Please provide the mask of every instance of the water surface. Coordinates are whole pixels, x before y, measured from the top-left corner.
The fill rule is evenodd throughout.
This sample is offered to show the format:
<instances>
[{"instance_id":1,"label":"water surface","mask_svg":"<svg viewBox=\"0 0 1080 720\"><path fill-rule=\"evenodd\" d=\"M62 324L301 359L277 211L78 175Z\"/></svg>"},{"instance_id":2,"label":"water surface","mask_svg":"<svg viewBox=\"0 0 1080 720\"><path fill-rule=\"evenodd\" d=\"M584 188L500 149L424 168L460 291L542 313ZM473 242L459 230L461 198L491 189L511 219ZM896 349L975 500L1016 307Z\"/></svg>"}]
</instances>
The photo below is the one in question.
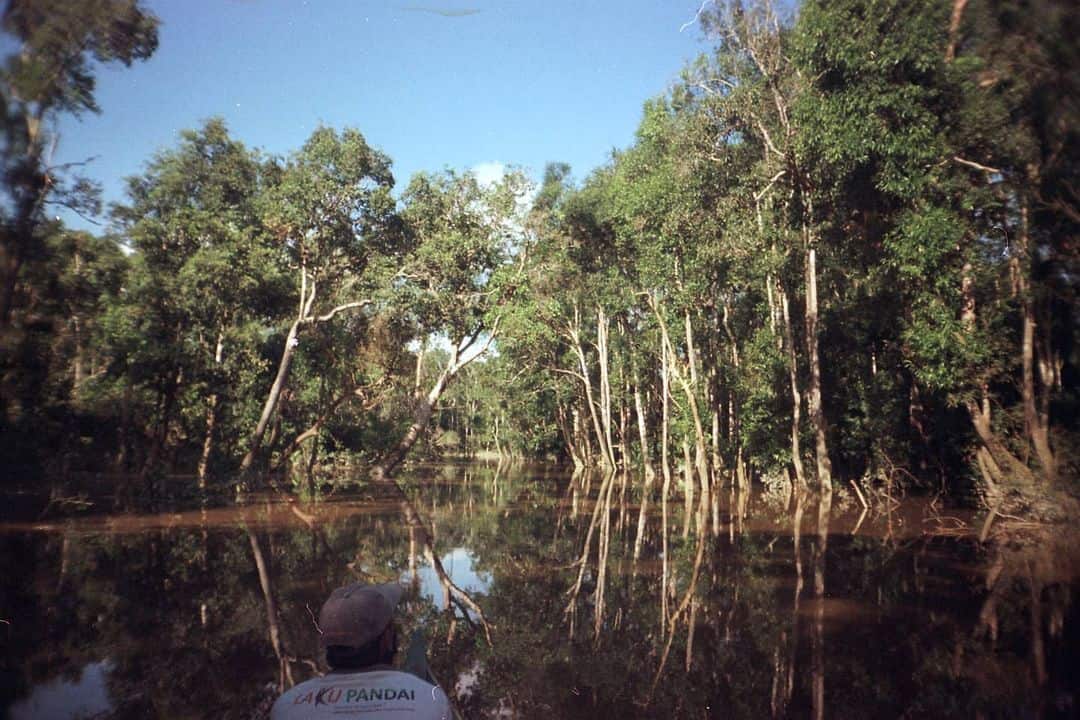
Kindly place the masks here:
<instances>
[{"instance_id":1,"label":"water surface","mask_svg":"<svg viewBox=\"0 0 1080 720\"><path fill-rule=\"evenodd\" d=\"M1053 548L982 546L976 541L979 519L930 498L907 498L865 514L855 497L840 491L829 504L777 490L724 491L712 502L651 499L642 525L636 478L570 475L556 468L461 465L419 468L404 480L412 506L430 532L409 528L400 498L376 486L338 492L314 505L263 497L244 506L149 513L106 513L110 499L97 498L75 517L21 512L0 526L0 717L261 718L280 689L323 670L312 618L333 587L356 580L407 582L411 586L401 615L404 636L419 626L429 635L432 668L466 717L665 717L698 718L829 717L1073 717L1078 711L1072 668L1078 656L1078 614L1071 599L1079 587L1074 565ZM425 535L453 586L446 584L426 559Z\"/></svg>"}]
</instances>

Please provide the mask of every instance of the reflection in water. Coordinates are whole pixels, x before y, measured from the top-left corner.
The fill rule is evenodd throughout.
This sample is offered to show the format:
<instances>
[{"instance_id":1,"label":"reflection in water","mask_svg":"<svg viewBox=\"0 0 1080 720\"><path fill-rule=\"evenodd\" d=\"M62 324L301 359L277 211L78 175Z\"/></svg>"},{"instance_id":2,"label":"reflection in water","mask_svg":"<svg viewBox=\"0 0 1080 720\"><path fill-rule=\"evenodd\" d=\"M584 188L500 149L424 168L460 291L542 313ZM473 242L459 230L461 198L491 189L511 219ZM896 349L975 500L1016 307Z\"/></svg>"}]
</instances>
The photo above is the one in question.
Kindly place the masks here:
<instances>
[{"instance_id":1,"label":"reflection in water","mask_svg":"<svg viewBox=\"0 0 1080 720\"><path fill-rule=\"evenodd\" d=\"M312 619L330 589L354 580L411 582L402 617L403 634L422 627L430 639L431 664L465 717L816 717L1071 717L1077 710L1071 671L1080 642L1074 550L1064 538L981 545L961 528L978 524L956 511L945 523L929 505L910 499L877 516L844 490L831 497L744 488L695 488L690 518L663 457L645 516L636 501L641 479L612 474L565 476L528 468L449 467L411 477L404 496L382 486L365 486L355 495L312 506L278 502L147 516L106 516L0 526L0 618L11 622L0 626L0 717L52 717L51 697L111 717L261 717L279 689L323 669Z\"/></svg>"},{"instance_id":2,"label":"reflection in water","mask_svg":"<svg viewBox=\"0 0 1080 720\"><path fill-rule=\"evenodd\" d=\"M473 595L487 593L491 583L490 574L477 568L473 556L467 548L459 547L442 556L441 562L452 581L465 592ZM407 584L414 578L419 582L419 595L435 605L441 605L446 610L444 589L437 574L428 566L418 568L412 563L408 573L402 576L401 581Z\"/></svg>"},{"instance_id":3,"label":"reflection in water","mask_svg":"<svg viewBox=\"0 0 1080 720\"><path fill-rule=\"evenodd\" d=\"M109 669L108 661L91 663L84 667L76 680L57 679L37 685L28 697L13 704L9 709L10 720L30 720L46 718L54 720L94 717L111 710L106 683L106 675Z\"/></svg>"},{"instance_id":4,"label":"reflection in water","mask_svg":"<svg viewBox=\"0 0 1080 720\"><path fill-rule=\"evenodd\" d=\"M811 636L811 670L813 678L812 703L813 717L817 720L825 717L825 651L824 618L826 595L826 561L832 496L831 491L820 494L818 503L817 532L813 558L814 590L815 605L813 629Z\"/></svg>"}]
</instances>

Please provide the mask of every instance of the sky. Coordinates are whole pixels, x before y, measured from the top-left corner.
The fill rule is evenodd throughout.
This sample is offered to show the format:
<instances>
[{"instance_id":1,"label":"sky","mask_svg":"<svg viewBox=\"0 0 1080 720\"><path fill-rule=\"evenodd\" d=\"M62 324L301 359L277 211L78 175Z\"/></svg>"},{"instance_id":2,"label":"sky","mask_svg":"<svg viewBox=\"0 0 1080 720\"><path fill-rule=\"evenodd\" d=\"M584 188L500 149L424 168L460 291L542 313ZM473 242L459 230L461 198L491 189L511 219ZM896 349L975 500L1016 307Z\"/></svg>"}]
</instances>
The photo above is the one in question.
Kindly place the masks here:
<instances>
[{"instance_id":1,"label":"sky","mask_svg":"<svg viewBox=\"0 0 1080 720\"><path fill-rule=\"evenodd\" d=\"M644 101L666 91L685 63L708 48L694 20L700 0L625 0L621 2L533 0L143 0L161 20L158 51L146 62L100 68L96 93L102 114L61 119L56 164L96 158L84 172L102 184L106 204L124 200L124 178L139 173L155 152L176 146L180 130L198 127L207 117L223 116L234 138L272 154L284 155L299 148L317 126L354 127L392 159L399 190L415 171L472 168L482 179L497 176L505 165L523 167L538 179L547 161L569 162L578 181L608 158L612 149L631 145ZM101 230L68 213L69 226Z\"/></svg>"}]
</instances>

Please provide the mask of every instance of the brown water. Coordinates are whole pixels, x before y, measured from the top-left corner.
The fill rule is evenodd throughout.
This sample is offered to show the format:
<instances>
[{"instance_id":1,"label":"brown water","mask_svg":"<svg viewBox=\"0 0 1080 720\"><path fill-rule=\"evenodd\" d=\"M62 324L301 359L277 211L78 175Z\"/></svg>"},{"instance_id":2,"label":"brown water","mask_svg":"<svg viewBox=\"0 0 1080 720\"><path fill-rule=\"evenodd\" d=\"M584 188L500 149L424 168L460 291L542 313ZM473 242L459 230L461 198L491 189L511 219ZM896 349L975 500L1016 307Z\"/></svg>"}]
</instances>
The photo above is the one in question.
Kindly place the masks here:
<instances>
[{"instance_id":1,"label":"brown water","mask_svg":"<svg viewBox=\"0 0 1080 720\"><path fill-rule=\"evenodd\" d=\"M429 635L432 666L464 717L892 718L1075 717L1080 709L1073 666L1080 657L1080 615L1071 599L1080 586L1074 567L1059 549L978 545L976 518L925 499L899 500L889 512L863 513L855 498L839 492L828 506L782 492L722 493L717 502L685 511L683 500L650 504L636 561L640 504L620 478L572 477L555 469L451 466L419 469L405 480L413 507L432 528L431 545L460 594L446 611L446 588L424 558L424 534L406 525L400 501L374 487L339 493L319 504L292 504L264 499L239 507L137 515L96 513L109 501L99 499L76 517L26 515L0 523L0 718L262 718L279 689L322 668L312 617L332 588L354 580L402 580L412 586L402 614L403 636L420 627ZM490 643L475 610L463 609L471 598L487 620Z\"/></svg>"}]
</instances>

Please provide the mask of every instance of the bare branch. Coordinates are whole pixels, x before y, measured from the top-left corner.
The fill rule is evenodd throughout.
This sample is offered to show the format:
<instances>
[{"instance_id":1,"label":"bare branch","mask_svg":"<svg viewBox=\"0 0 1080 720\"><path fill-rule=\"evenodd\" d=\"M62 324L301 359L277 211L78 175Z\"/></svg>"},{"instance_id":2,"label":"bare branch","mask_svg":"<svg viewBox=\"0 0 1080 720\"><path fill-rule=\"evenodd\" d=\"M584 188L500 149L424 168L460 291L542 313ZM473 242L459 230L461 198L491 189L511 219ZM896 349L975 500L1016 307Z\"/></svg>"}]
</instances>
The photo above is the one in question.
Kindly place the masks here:
<instances>
[{"instance_id":1,"label":"bare branch","mask_svg":"<svg viewBox=\"0 0 1080 720\"><path fill-rule=\"evenodd\" d=\"M351 302L340 305L334 308L327 313L316 318L311 318L310 321L315 322L325 322L330 320L340 312L351 309L364 307L372 303L368 298L364 300Z\"/></svg>"},{"instance_id":2,"label":"bare branch","mask_svg":"<svg viewBox=\"0 0 1080 720\"><path fill-rule=\"evenodd\" d=\"M85 214L72 204L61 200L50 200L48 199L43 201L43 205L51 205L63 207L79 216L83 220L96 226L102 226L101 222Z\"/></svg>"},{"instance_id":3,"label":"bare branch","mask_svg":"<svg viewBox=\"0 0 1080 720\"><path fill-rule=\"evenodd\" d=\"M684 30L698 22L701 15L711 0L703 0L701 5L691 20L685 23L680 27L679 31L681 34Z\"/></svg>"},{"instance_id":4,"label":"bare branch","mask_svg":"<svg viewBox=\"0 0 1080 720\"><path fill-rule=\"evenodd\" d=\"M480 356L485 354L496 337L498 333L498 327L501 320L501 316L496 318L485 342L480 349L465 360L455 362L454 369L455 373L463 368ZM466 349L471 346L473 341L475 340L476 334L474 334L474 339L464 348ZM478 327L477 335L481 329Z\"/></svg>"},{"instance_id":5,"label":"bare branch","mask_svg":"<svg viewBox=\"0 0 1080 720\"><path fill-rule=\"evenodd\" d=\"M772 177L766 187L754 195L754 199L756 203L761 201L761 200L778 180L786 174L786 170L781 170Z\"/></svg>"},{"instance_id":6,"label":"bare branch","mask_svg":"<svg viewBox=\"0 0 1080 720\"><path fill-rule=\"evenodd\" d=\"M585 378L581 374L577 372L556 367L548 367L549 370L556 373L568 375L577 379L580 381L585 382Z\"/></svg>"},{"instance_id":7,"label":"bare branch","mask_svg":"<svg viewBox=\"0 0 1080 720\"><path fill-rule=\"evenodd\" d=\"M990 174L1002 174L1002 170L984 165L976 162L965 159L959 156L953 156L953 160L958 163L981 171Z\"/></svg>"},{"instance_id":8,"label":"bare branch","mask_svg":"<svg viewBox=\"0 0 1080 720\"><path fill-rule=\"evenodd\" d=\"M63 171L78 167L83 167L88 165L97 160L101 156L95 155L88 158L82 161L76 161L54 165L49 165L45 168L46 172L51 174L55 171Z\"/></svg>"},{"instance_id":9,"label":"bare branch","mask_svg":"<svg viewBox=\"0 0 1080 720\"><path fill-rule=\"evenodd\" d=\"M784 158L784 154L779 151L773 142L770 134L764 124L755 115L755 119L762 134L766 148L778 156Z\"/></svg>"},{"instance_id":10,"label":"bare branch","mask_svg":"<svg viewBox=\"0 0 1080 720\"><path fill-rule=\"evenodd\" d=\"M460 355L470 348L476 341L483 329L483 324L481 321L468 338L464 340L464 344L459 343L457 347L457 354Z\"/></svg>"}]
</instances>

